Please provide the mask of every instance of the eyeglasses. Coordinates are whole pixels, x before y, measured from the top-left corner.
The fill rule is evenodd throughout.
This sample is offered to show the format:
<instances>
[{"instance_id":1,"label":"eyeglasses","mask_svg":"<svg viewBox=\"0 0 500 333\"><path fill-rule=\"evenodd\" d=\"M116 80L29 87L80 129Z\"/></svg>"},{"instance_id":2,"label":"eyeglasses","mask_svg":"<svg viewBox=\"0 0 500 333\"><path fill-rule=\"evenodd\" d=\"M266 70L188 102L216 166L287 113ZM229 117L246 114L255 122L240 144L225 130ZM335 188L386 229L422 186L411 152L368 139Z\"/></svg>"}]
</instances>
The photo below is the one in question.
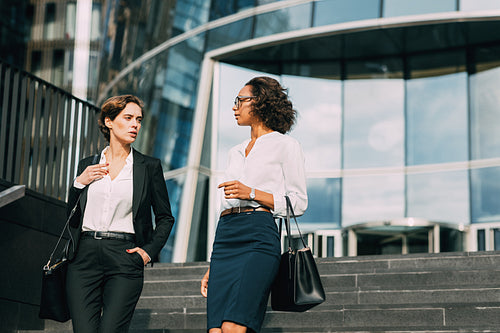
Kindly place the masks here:
<instances>
[{"instance_id":1,"label":"eyeglasses","mask_svg":"<svg viewBox=\"0 0 500 333\"><path fill-rule=\"evenodd\" d=\"M256 96L236 96L235 100L234 101L234 107L235 105L236 109L239 109L240 105L240 103L244 100L249 99L256 98Z\"/></svg>"}]
</instances>

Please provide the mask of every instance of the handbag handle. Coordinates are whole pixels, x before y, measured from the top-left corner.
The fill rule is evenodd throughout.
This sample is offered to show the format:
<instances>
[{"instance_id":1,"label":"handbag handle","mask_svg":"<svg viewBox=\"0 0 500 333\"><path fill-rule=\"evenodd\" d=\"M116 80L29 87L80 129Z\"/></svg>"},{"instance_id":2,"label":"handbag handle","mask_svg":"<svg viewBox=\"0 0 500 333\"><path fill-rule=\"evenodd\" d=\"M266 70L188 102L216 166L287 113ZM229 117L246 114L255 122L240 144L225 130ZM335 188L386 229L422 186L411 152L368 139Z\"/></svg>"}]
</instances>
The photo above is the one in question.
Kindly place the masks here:
<instances>
[{"instance_id":1,"label":"handbag handle","mask_svg":"<svg viewBox=\"0 0 500 333\"><path fill-rule=\"evenodd\" d=\"M49 269L52 259L61 241L65 231L67 230L69 223L71 219L75 213L78 207L79 201L81 196L81 192L76 201L75 205L72 209L60 234L57 242L51 254L47 263L43 268L44 270ZM65 258L67 258L69 249L69 244L68 242L63 250L63 251ZM70 242L72 245L74 251L74 241L73 237L71 233L68 228L68 233L70 238ZM96 164L99 160L99 154L95 154L93 159L92 164Z\"/></svg>"},{"instance_id":2,"label":"handbag handle","mask_svg":"<svg viewBox=\"0 0 500 333\"><path fill-rule=\"evenodd\" d=\"M286 195L285 196L287 208L287 212L285 220L285 226L288 238L288 249L289 251L293 251L291 243L290 221L290 216L292 216L294 220L302 243L304 248L308 247L307 246L304 240L294 213L290 198ZM279 232L281 238L281 229L282 219L280 219L280 225Z\"/></svg>"},{"instance_id":3,"label":"handbag handle","mask_svg":"<svg viewBox=\"0 0 500 333\"><path fill-rule=\"evenodd\" d=\"M80 194L75 205L71 211L70 215L69 215L63 228L56 244L51 254L47 263L43 268L44 270L48 270L53 257L61 241L65 231L67 230L69 223L69 222L75 213L77 209L79 201L81 194ZM72 237L71 231L70 233L68 229L68 233L72 244L74 244L73 235ZM67 245L64 249L64 254L66 258L67 256L68 249Z\"/></svg>"}]
</instances>

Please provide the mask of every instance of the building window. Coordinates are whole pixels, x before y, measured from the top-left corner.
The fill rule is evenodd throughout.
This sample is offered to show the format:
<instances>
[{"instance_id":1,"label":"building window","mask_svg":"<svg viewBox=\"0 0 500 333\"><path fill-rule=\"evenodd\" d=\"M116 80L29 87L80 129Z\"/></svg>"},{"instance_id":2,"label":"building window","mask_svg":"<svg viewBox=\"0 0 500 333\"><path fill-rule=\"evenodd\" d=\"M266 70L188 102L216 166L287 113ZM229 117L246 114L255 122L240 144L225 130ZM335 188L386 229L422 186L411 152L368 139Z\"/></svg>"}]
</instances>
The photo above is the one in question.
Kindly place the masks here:
<instances>
[{"instance_id":1,"label":"building window","mask_svg":"<svg viewBox=\"0 0 500 333\"><path fill-rule=\"evenodd\" d=\"M437 1L433 0L421 0L417 1L411 0L384 0L383 16L386 17L402 16L407 15L415 15L432 13L443 12L456 11L457 9L456 5L458 1L454 0L441 0Z\"/></svg>"},{"instance_id":2,"label":"building window","mask_svg":"<svg viewBox=\"0 0 500 333\"><path fill-rule=\"evenodd\" d=\"M52 3L47 3L45 7L44 29L44 39L49 40L55 39L56 37L56 4L51 2Z\"/></svg>"},{"instance_id":3,"label":"building window","mask_svg":"<svg viewBox=\"0 0 500 333\"><path fill-rule=\"evenodd\" d=\"M480 251L485 251L486 249L486 245L485 230L483 229L478 229L477 232L477 250Z\"/></svg>"},{"instance_id":4,"label":"building window","mask_svg":"<svg viewBox=\"0 0 500 333\"><path fill-rule=\"evenodd\" d=\"M76 2L68 2L66 5L66 11L65 32L65 39L69 39L70 40L75 39L76 21Z\"/></svg>"}]
</instances>

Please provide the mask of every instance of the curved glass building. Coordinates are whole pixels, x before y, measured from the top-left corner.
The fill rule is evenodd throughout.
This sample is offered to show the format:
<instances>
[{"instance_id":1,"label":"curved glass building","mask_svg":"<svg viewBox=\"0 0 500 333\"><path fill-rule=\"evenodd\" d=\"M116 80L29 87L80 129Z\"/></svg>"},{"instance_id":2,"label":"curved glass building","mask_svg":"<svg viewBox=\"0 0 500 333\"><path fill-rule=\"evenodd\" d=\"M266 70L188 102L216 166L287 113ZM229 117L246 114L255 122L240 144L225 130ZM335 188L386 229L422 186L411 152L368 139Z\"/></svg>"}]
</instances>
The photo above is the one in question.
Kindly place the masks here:
<instances>
[{"instance_id":1,"label":"curved glass building","mask_svg":"<svg viewBox=\"0 0 500 333\"><path fill-rule=\"evenodd\" d=\"M305 151L308 182L309 209L299 220L317 256L332 256L393 253L492 250L500 248L500 2L493 0L297 0L275 1L253 0L179 0L172 2L158 0L144 2L140 9L128 13L135 23L124 28L119 39L116 34L106 33L100 75L102 83L98 103L111 94L133 92L145 100L147 111L138 149L162 159L176 221L175 233L162 253L162 261L207 260L216 227L217 189L228 149L248 137L249 131L236 125L231 109L234 96L249 79L257 75L271 75L286 87L300 117L291 134L301 142ZM109 1L104 31L121 31L113 14L120 2ZM116 59L127 62L116 66Z\"/></svg>"}]
</instances>

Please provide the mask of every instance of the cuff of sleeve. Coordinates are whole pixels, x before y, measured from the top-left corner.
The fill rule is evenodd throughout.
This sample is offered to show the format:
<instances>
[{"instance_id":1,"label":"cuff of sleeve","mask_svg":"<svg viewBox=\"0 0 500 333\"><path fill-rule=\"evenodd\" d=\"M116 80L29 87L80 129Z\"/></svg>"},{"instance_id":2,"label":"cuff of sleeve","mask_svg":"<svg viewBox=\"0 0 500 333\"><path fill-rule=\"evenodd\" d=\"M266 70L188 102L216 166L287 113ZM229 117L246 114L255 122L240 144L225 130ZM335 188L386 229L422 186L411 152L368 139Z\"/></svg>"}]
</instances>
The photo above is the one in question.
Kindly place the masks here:
<instances>
[{"instance_id":1,"label":"cuff of sleeve","mask_svg":"<svg viewBox=\"0 0 500 333\"><path fill-rule=\"evenodd\" d=\"M85 188L86 185L84 185L80 183L75 179L73 183L73 186L78 189L82 189Z\"/></svg>"}]
</instances>

